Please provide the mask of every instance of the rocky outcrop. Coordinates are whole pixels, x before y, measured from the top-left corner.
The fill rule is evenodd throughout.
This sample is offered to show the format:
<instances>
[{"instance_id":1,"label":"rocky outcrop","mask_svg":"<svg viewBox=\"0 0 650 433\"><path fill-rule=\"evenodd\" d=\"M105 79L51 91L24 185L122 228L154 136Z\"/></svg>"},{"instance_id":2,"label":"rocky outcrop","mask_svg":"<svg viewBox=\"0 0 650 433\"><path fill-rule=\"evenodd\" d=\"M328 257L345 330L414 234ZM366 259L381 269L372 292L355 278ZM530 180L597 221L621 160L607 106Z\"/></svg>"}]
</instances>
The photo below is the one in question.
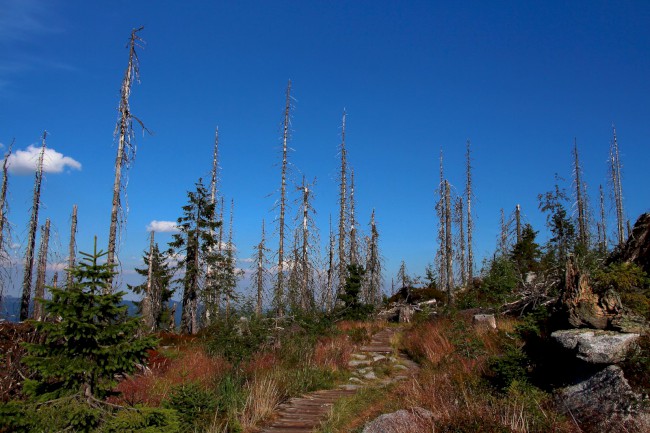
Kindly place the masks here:
<instances>
[{"instance_id":1,"label":"rocky outcrop","mask_svg":"<svg viewBox=\"0 0 650 433\"><path fill-rule=\"evenodd\" d=\"M559 408L577 421L583 430L598 432L616 432L620 431L633 432L650 432L650 414L644 409L644 405L640 396L634 393L624 376L620 367L611 365L585 381L561 390L556 397Z\"/></svg>"},{"instance_id":2,"label":"rocky outcrop","mask_svg":"<svg viewBox=\"0 0 650 433\"><path fill-rule=\"evenodd\" d=\"M381 415L366 425L361 433L410 433L414 431L431 431L433 424L433 413L422 408L415 407L408 410L401 410L391 413Z\"/></svg>"},{"instance_id":3,"label":"rocky outcrop","mask_svg":"<svg viewBox=\"0 0 650 433\"><path fill-rule=\"evenodd\" d=\"M639 334L597 330L581 329L566 330L556 331L551 334L552 338L566 349L574 352L577 358L589 363L596 364L612 364L620 362L625 359L626 354L633 344L639 338Z\"/></svg>"},{"instance_id":4,"label":"rocky outcrop","mask_svg":"<svg viewBox=\"0 0 650 433\"><path fill-rule=\"evenodd\" d=\"M650 213L644 213L638 218L628 239L615 254L613 254L609 261L612 262L622 262L633 263L641 267L646 273L650 275Z\"/></svg>"}]
</instances>

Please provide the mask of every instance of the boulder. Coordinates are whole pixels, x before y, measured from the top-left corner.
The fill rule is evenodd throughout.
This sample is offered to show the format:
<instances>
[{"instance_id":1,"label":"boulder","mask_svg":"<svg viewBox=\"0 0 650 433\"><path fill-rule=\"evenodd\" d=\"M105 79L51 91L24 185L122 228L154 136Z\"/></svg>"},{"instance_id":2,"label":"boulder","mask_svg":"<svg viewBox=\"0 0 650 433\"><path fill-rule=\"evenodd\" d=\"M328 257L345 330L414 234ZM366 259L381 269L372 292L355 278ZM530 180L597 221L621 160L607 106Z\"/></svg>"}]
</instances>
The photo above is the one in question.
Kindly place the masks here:
<instances>
[{"instance_id":1,"label":"boulder","mask_svg":"<svg viewBox=\"0 0 650 433\"><path fill-rule=\"evenodd\" d=\"M610 257L609 262L622 261L635 264L641 267L646 273L650 274L650 213L644 213L637 220L627 241Z\"/></svg>"},{"instance_id":2,"label":"boulder","mask_svg":"<svg viewBox=\"0 0 650 433\"><path fill-rule=\"evenodd\" d=\"M494 314L474 314L472 322L475 327L482 328L495 329L497 328L496 321Z\"/></svg>"},{"instance_id":3,"label":"boulder","mask_svg":"<svg viewBox=\"0 0 650 433\"><path fill-rule=\"evenodd\" d=\"M632 391L619 366L611 365L583 382L563 389L556 396L556 401L560 410L577 420L584 431L603 432L625 431L630 432L650 432L650 414L645 410L641 397Z\"/></svg>"},{"instance_id":4,"label":"boulder","mask_svg":"<svg viewBox=\"0 0 650 433\"><path fill-rule=\"evenodd\" d=\"M366 425L361 433L410 433L414 431L431 431L433 424L433 413L422 408L415 407L407 410L401 410L391 413L381 415Z\"/></svg>"},{"instance_id":5,"label":"boulder","mask_svg":"<svg viewBox=\"0 0 650 433\"><path fill-rule=\"evenodd\" d=\"M573 329L571 330L563 330L552 332L551 337L565 348L574 352L577 358L590 363L597 364L614 364L620 362L625 359L626 354L634 342L639 338L639 334L631 333L621 333L613 331L594 330L584 329Z\"/></svg>"}]
</instances>

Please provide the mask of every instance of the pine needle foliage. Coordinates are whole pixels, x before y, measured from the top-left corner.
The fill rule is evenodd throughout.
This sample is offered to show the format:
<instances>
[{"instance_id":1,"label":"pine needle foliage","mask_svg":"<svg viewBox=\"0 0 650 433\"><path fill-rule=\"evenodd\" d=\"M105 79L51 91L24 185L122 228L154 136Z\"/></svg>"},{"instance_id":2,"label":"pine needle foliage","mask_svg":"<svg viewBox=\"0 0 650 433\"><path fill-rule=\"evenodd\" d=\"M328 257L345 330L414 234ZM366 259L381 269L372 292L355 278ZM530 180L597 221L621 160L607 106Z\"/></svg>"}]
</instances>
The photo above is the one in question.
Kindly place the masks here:
<instances>
[{"instance_id":1,"label":"pine needle foliage","mask_svg":"<svg viewBox=\"0 0 650 433\"><path fill-rule=\"evenodd\" d=\"M64 289L50 287L52 300L39 300L52 321L33 322L42 338L40 343L25 344L28 354L23 361L37 373L36 378L26 381L24 391L29 395L43 401L77 393L90 401L108 395L116 384L115 375L132 373L138 364L146 358L146 351L156 345L155 337L138 337L136 332L140 325L140 317L127 317L127 307L121 303L125 292L105 293L114 274L113 265L99 262L107 253L97 250L96 239L93 254L81 252L82 260L71 270L74 280L73 285Z\"/></svg>"}]
</instances>

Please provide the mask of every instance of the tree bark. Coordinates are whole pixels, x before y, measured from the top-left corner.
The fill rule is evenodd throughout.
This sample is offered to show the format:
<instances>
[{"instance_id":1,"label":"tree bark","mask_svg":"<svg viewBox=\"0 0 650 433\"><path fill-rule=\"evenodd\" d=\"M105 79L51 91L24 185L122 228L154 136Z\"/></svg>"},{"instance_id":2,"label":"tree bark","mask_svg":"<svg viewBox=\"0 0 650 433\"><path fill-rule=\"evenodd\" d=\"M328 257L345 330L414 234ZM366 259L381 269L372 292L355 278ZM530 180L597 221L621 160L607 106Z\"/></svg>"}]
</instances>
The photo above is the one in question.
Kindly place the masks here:
<instances>
[{"instance_id":1,"label":"tree bark","mask_svg":"<svg viewBox=\"0 0 650 433\"><path fill-rule=\"evenodd\" d=\"M342 120L342 126L340 150L341 160L339 194L339 217L338 250L338 270L339 282L338 293L343 293L346 281L348 260L347 259L346 249L347 233L346 229L347 213L347 161L345 141L346 113L344 109Z\"/></svg>"},{"instance_id":2,"label":"tree bark","mask_svg":"<svg viewBox=\"0 0 650 433\"><path fill-rule=\"evenodd\" d=\"M73 283L73 275L72 270L75 265L76 247L76 238L78 214L78 206L75 204L72 209L70 238L68 256L67 284L68 289L72 287Z\"/></svg>"},{"instance_id":3,"label":"tree bark","mask_svg":"<svg viewBox=\"0 0 650 433\"><path fill-rule=\"evenodd\" d=\"M291 81L289 80L287 86L283 127L282 146L282 165L281 180L280 203L279 232L278 261L277 278L275 290L274 301L276 312L276 317L284 317L284 251L285 231L286 197L288 145L289 138L291 98L290 94L291 88Z\"/></svg>"},{"instance_id":4,"label":"tree bark","mask_svg":"<svg viewBox=\"0 0 650 433\"><path fill-rule=\"evenodd\" d=\"M155 301L154 300L153 265L154 267L154 242L155 232L151 230L150 237L150 241L149 258L147 280L146 291L142 303L142 313L145 326L149 332L154 331L156 327L156 318L155 318L153 305Z\"/></svg>"},{"instance_id":5,"label":"tree bark","mask_svg":"<svg viewBox=\"0 0 650 433\"><path fill-rule=\"evenodd\" d=\"M38 216L40 204L41 187L42 183L44 155L46 146L46 138L47 132L45 131L42 137L42 145L36 169L34 189L32 207L32 211L30 219L29 230L25 263L23 283L23 289L21 301L20 320L23 321L29 317L29 309L31 294L34 259L34 253L36 234L38 223Z\"/></svg>"},{"instance_id":6,"label":"tree bark","mask_svg":"<svg viewBox=\"0 0 650 433\"><path fill-rule=\"evenodd\" d=\"M46 219L45 225L42 227L41 236L41 243L39 251L37 270L37 277L35 287L35 299L43 299L45 294L45 287L47 262L50 228L50 220ZM38 321L44 320L44 310L41 302L35 302L33 312L34 310L33 318Z\"/></svg>"},{"instance_id":7,"label":"tree bark","mask_svg":"<svg viewBox=\"0 0 650 433\"><path fill-rule=\"evenodd\" d=\"M120 102L118 110L120 114L116 128L116 132L118 136L118 148L115 163L115 174L113 188L113 192L107 256L107 263L114 266L116 262L115 257L116 253L118 220L118 215L121 208L121 200L120 196L123 184L122 173L123 168L128 168L128 164L135 154L135 148L131 142L133 117L130 111L129 104L130 95L133 82L138 76L138 62L135 50L136 43L139 39L137 34L143 27L132 30L129 45L129 59L122 83ZM112 290L112 277L107 286L107 291Z\"/></svg>"}]
</instances>

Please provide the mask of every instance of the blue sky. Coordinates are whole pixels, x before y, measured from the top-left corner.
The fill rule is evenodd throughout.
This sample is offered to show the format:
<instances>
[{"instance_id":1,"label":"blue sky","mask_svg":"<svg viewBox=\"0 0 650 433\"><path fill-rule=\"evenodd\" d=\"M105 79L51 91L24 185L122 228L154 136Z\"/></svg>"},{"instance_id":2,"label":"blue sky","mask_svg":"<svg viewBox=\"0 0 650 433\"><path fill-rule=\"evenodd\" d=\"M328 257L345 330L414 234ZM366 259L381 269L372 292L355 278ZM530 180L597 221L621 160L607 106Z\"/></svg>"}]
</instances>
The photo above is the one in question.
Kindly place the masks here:
<instances>
[{"instance_id":1,"label":"blue sky","mask_svg":"<svg viewBox=\"0 0 650 433\"><path fill-rule=\"evenodd\" d=\"M341 114L347 109L346 143L356 178L357 216L364 230L375 207L388 285L403 258L412 273L421 274L436 252L434 207L439 151L444 150L446 175L459 194L464 187L465 140L472 140L475 194L475 249L479 257L490 255L496 245L501 207L509 214L519 202L525 217L544 238L544 217L537 209L537 194L553 188L555 172L571 181L571 146L576 136L594 207L599 183L605 184L612 122L616 124L622 156L626 214L632 221L650 206L647 178L650 132L650 3L642 1L485 1L229 2L0 0L0 142L6 147L15 136L15 151L38 143L43 130L48 130L48 146L59 153L60 173L46 173L40 222L49 217L55 229L52 260L65 256L72 204L79 204L78 249L88 251L96 234L101 246L107 243L115 151L113 135L120 86L127 59L126 43L132 28L142 26L145 46L139 50L141 83L133 88L130 108L155 134L137 137L138 151L128 179L128 219L119 254L126 282L136 282L132 269L141 264L141 253L147 246L147 226L152 220L175 221L187 194L199 177L209 178L215 126L220 130L221 193L235 202L235 240L240 260L250 256L258 240L262 218L272 225L274 196L279 185L280 130L287 79L292 79L294 103L290 159L295 180L317 177L315 206L322 240L327 238L327 217L337 215L337 177ZM10 174L10 217L16 244L25 239L34 174ZM159 243L169 241L169 235L159 234Z\"/></svg>"}]
</instances>

